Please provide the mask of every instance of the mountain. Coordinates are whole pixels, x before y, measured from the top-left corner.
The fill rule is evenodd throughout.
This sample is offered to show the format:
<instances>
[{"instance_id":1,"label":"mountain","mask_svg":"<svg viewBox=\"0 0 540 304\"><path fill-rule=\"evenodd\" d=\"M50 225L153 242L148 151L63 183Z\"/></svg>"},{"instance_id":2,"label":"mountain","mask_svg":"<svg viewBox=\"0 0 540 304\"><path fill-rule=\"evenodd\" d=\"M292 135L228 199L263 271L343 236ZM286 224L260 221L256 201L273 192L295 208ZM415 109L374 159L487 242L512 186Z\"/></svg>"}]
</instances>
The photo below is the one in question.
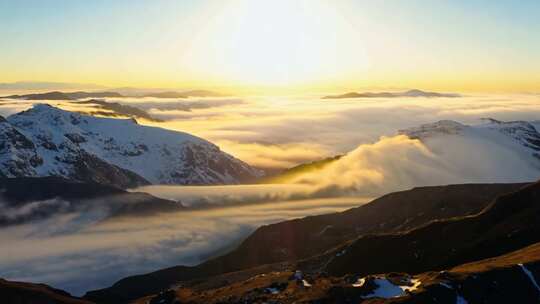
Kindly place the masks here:
<instances>
[{"instance_id":1,"label":"mountain","mask_svg":"<svg viewBox=\"0 0 540 304\"><path fill-rule=\"evenodd\" d=\"M188 98L188 95L181 93L173 91L166 91L164 92L155 92L146 94L141 96L141 97L145 97L164 98Z\"/></svg>"},{"instance_id":2,"label":"mountain","mask_svg":"<svg viewBox=\"0 0 540 304\"><path fill-rule=\"evenodd\" d=\"M389 304L393 303L410 304L439 303L443 304L470 303L504 304L509 303L538 303L540 299L540 242L504 255L459 266L441 271L432 271L413 275L405 273L384 273L365 276L352 275L336 277L321 273L314 274L290 270L275 271L253 276L246 280L231 283L221 287L199 287L195 288L185 287L174 288L131 302L135 304L150 303L172 304L177 303L219 303L223 304L236 303L367 303Z\"/></svg>"},{"instance_id":3,"label":"mountain","mask_svg":"<svg viewBox=\"0 0 540 304\"><path fill-rule=\"evenodd\" d=\"M443 138L447 136L453 136L466 137L478 142L487 140L517 151L515 155L524 154L533 157L532 161L537 161L540 157L540 122L536 121L532 122L524 121L502 121L491 118L485 118L482 124L472 126L449 120L444 120L411 128L398 131L399 134L405 135L411 138L427 142L435 138Z\"/></svg>"},{"instance_id":4,"label":"mountain","mask_svg":"<svg viewBox=\"0 0 540 304\"><path fill-rule=\"evenodd\" d=\"M305 268L317 268L330 274L338 276L351 273L362 275L390 272L422 273L426 271L441 270L458 265L511 252L540 241L540 181L512 193L500 196L479 213L471 216L464 216L435 221L421 227L401 233L364 235L346 245L303 263Z\"/></svg>"},{"instance_id":5,"label":"mountain","mask_svg":"<svg viewBox=\"0 0 540 304\"><path fill-rule=\"evenodd\" d=\"M109 92L105 91L99 92L94 92L76 91L78 92L73 92L65 93L70 99L74 99L95 98L110 98L110 97L114 98L125 97L119 93L115 92Z\"/></svg>"},{"instance_id":6,"label":"mountain","mask_svg":"<svg viewBox=\"0 0 540 304\"><path fill-rule=\"evenodd\" d=\"M154 118L147 112L139 108L114 102L108 102L104 100L98 99L89 99L91 100L78 101L75 103L80 104L87 104L94 105L101 110L93 111L88 114L92 115L109 116L113 117L120 116L124 116L136 118L140 118L148 120L157 122L161 122L162 120Z\"/></svg>"},{"instance_id":7,"label":"mountain","mask_svg":"<svg viewBox=\"0 0 540 304\"><path fill-rule=\"evenodd\" d=\"M91 302L71 296L70 294L62 290L56 289L53 288L44 284L39 284L19 282L9 281L0 278L0 302L8 304L37 304L35 303L44 304L91 304Z\"/></svg>"},{"instance_id":8,"label":"mountain","mask_svg":"<svg viewBox=\"0 0 540 304\"><path fill-rule=\"evenodd\" d=\"M221 97L225 95L211 91L205 90L191 90L189 91L183 91L179 92L175 91L162 91L147 93L140 96L141 97L167 98L178 98L201 97Z\"/></svg>"},{"instance_id":9,"label":"mountain","mask_svg":"<svg viewBox=\"0 0 540 304\"><path fill-rule=\"evenodd\" d=\"M451 93L443 93L424 91L416 89L406 91L402 92L365 92L359 93L355 92L351 92L339 95L330 95L322 97L324 99L335 99L358 98L385 98L408 97L427 97L431 98L438 97L443 97L452 98L461 97L461 94Z\"/></svg>"},{"instance_id":10,"label":"mountain","mask_svg":"<svg viewBox=\"0 0 540 304\"><path fill-rule=\"evenodd\" d=\"M237 281L261 273L283 268L280 263L287 263L311 257L332 249L365 234L402 232L424 225L432 221L470 215L481 212L496 196L520 189L524 184L469 184L418 188L386 195L360 207L351 209L344 212L303 218L260 227L232 252L194 267L178 266L143 275L125 278L106 289L89 292L85 297L100 303L120 303L158 292L180 282L196 280L209 282L211 277L215 277L215 281ZM273 267L261 265L278 265Z\"/></svg>"},{"instance_id":11,"label":"mountain","mask_svg":"<svg viewBox=\"0 0 540 304\"><path fill-rule=\"evenodd\" d=\"M39 104L28 110L12 115L0 122L0 172L7 177L25 177L58 176L81 181L92 181L115 185L124 188L150 183L161 184L232 184L251 180L259 177L260 172L247 164L221 151L218 147L207 141L189 134L152 127L140 126L134 119L116 119L92 117L66 111L44 104Z\"/></svg>"},{"instance_id":12,"label":"mountain","mask_svg":"<svg viewBox=\"0 0 540 304\"><path fill-rule=\"evenodd\" d=\"M124 87L116 88L110 90L117 92L127 97L143 97L166 98L178 98L201 97L222 97L227 95L222 94L218 92L207 90L175 90L159 88L146 88Z\"/></svg>"},{"instance_id":13,"label":"mountain","mask_svg":"<svg viewBox=\"0 0 540 304\"><path fill-rule=\"evenodd\" d=\"M190 303L260 303L264 302L299 303L426 303L449 303L508 303L514 300L520 303L536 302L540 295L538 280L540 276L540 182L524 186L520 185L516 191L500 195L489 203L479 204L485 206L478 213L431 220L412 228L402 227L394 231L381 229L377 232L362 233L358 238L347 241L329 250L320 249L322 254L295 262L263 264L247 269L215 270L226 265L209 260L207 273L196 276L186 274L195 268L183 267L171 268L145 275L124 279L105 291L89 293L84 297L101 303L123 303L141 297L132 303L173 303L177 300ZM258 255L270 249L285 251L264 239L256 239L260 251L228 255L227 263L244 263L242 259L258 259ZM427 188L433 193L448 194L460 188L473 196L482 191L479 185L462 185L447 189ZM273 239L287 239L297 247L311 246L321 240L316 238L308 241L287 235L284 231L274 234ZM400 203L415 206L405 198L418 190L414 189L407 192L392 194L403 199ZM459 200L446 200L442 195L438 200L446 206L457 204L469 205ZM423 206L414 211L423 210L432 198L420 199L423 193L416 193ZM364 225L360 220L355 219L344 226ZM367 205L354 209L361 214L362 208L381 203L375 201ZM326 230L321 231L310 229L313 235L326 234ZM398 200L394 202L396 215L400 213ZM291 227L293 222L305 222L308 218L286 222ZM184 272L182 280L178 272ZM129 285L137 281L139 286Z\"/></svg>"},{"instance_id":14,"label":"mountain","mask_svg":"<svg viewBox=\"0 0 540 304\"><path fill-rule=\"evenodd\" d=\"M40 93L21 95L13 95L2 97L4 98L8 98L30 100L71 100L87 98L94 98L117 97L123 97L122 95L116 92L85 92L83 91L69 92L51 91L53 92Z\"/></svg>"},{"instance_id":15,"label":"mountain","mask_svg":"<svg viewBox=\"0 0 540 304\"><path fill-rule=\"evenodd\" d=\"M220 93L208 90L190 90L188 91L182 91L181 93L189 97L222 97L227 95Z\"/></svg>"},{"instance_id":16,"label":"mountain","mask_svg":"<svg viewBox=\"0 0 540 304\"><path fill-rule=\"evenodd\" d=\"M52 91L54 92L40 93L33 94L19 95L13 95L2 97L5 98L21 99L28 100L69 100L73 99L65 93L58 91Z\"/></svg>"},{"instance_id":17,"label":"mountain","mask_svg":"<svg viewBox=\"0 0 540 304\"><path fill-rule=\"evenodd\" d=\"M470 182L482 181L489 182L517 182L525 180L537 180L540 176L540 121L503 121L485 117L480 124L468 125L453 120L443 120L397 131L397 135L403 135L413 139L419 140L437 157L433 159L444 160L443 166L451 166L448 168L441 168L436 165L430 164L430 168L440 169L446 174L454 174ZM258 182L263 183L278 183L297 182L305 177L310 178L309 174L316 175L324 175L328 165L337 163L339 165L342 160L347 160L347 155L354 155L355 151L343 155L303 164L269 175ZM471 161L471 165L464 165L468 160L479 159L475 162ZM341 167L347 167L351 165L342 163ZM436 183L443 183L448 182L443 180Z\"/></svg>"},{"instance_id":18,"label":"mountain","mask_svg":"<svg viewBox=\"0 0 540 304\"><path fill-rule=\"evenodd\" d=\"M8 98L30 100L74 100L88 98L109 98L132 97L142 97L165 98L183 98L181 99L192 97L223 97L223 94L211 91L205 90L173 91L145 89L120 88L114 91L102 91L92 92L80 91L70 92L54 91L42 93L37 93L18 95L12 95L0 97L1 98Z\"/></svg>"},{"instance_id":19,"label":"mountain","mask_svg":"<svg viewBox=\"0 0 540 304\"><path fill-rule=\"evenodd\" d=\"M145 193L127 192L112 186L89 182L83 183L56 177L39 177L37 178L0 178L0 227L18 224L44 219L62 213L68 213L78 211L82 213L95 209L99 207L107 212L105 218L123 216L144 216L162 212L180 211L185 208L177 202L157 198Z\"/></svg>"}]
</instances>

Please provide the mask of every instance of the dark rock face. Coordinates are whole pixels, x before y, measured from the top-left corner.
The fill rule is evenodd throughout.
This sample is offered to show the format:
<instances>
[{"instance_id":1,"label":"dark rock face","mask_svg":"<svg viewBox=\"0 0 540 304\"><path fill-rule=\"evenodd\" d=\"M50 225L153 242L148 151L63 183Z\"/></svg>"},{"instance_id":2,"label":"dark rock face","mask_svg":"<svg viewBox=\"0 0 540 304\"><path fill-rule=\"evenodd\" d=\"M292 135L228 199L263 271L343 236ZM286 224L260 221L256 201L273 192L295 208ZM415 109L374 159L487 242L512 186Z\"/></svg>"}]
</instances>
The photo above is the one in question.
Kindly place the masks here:
<instances>
[{"instance_id":1,"label":"dark rock face","mask_svg":"<svg viewBox=\"0 0 540 304\"><path fill-rule=\"evenodd\" d=\"M221 152L219 148L214 145L210 146L202 144L192 143L187 143L179 156L185 166L173 174L170 178L183 180L191 176L192 181L188 184L197 185L203 185L205 180L212 179L228 179L233 178L241 182L248 182L253 181L253 174L250 170L246 170L246 164L238 162L232 162L230 156ZM202 170L199 168L208 168L211 170Z\"/></svg>"},{"instance_id":2,"label":"dark rock face","mask_svg":"<svg viewBox=\"0 0 540 304\"><path fill-rule=\"evenodd\" d=\"M34 143L7 122L4 119L0 124L0 170L4 176L12 176L23 175L30 176L35 174L35 167L42 163L42 159L37 153Z\"/></svg>"},{"instance_id":3,"label":"dark rock face","mask_svg":"<svg viewBox=\"0 0 540 304\"><path fill-rule=\"evenodd\" d=\"M76 144L82 143L86 142L86 139L81 135L77 133L69 133L63 135L70 140L72 142Z\"/></svg>"},{"instance_id":4,"label":"dark rock face","mask_svg":"<svg viewBox=\"0 0 540 304\"><path fill-rule=\"evenodd\" d=\"M471 184L461 185L417 188L384 196L368 204L340 213L303 218L261 227L243 242L237 249L226 255L213 259L194 267L178 266L143 275L125 278L106 289L89 292L86 297L93 300L111 303L128 301L136 298L155 293L178 282L205 278L225 273L256 267L261 265L303 259L316 255L340 245L361 235L372 233L388 233L409 230L436 220L473 214L482 211L496 196L522 188L524 184Z\"/></svg>"},{"instance_id":5,"label":"dark rock face","mask_svg":"<svg viewBox=\"0 0 540 304\"><path fill-rule=\"evenodd\" d=\"M73 163L73 171L70 176L72 179L87 182L96 182L108 185L114 185L123 189L136 187L149 184L149 182L140 176L132 172L110 164L105 162L98 158L88 153L79 153Z\"/></svg>"}]
</instances>

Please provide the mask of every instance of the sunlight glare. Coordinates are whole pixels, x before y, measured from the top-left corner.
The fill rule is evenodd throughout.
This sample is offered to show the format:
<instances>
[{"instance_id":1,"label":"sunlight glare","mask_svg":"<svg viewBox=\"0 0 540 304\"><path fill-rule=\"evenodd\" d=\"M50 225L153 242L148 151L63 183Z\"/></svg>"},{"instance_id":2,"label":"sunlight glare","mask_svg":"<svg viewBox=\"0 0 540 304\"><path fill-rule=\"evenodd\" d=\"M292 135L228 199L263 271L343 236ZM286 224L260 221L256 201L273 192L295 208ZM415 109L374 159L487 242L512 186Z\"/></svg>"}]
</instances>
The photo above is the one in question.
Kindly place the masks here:
<instances>
[{"instance_id":1,"label":"sunlight glare","mask_svg":"<svg viewBox=\"0 0 540 304\"><path fill-rule=\"evenodd\" d=\"M368 61L358 33L346 19L340 15L337 7L329 2L320 1L254 0L229 1L218 9L205 29L200 32L199 38L192 46L193 51L191 60L196 61L198 66L204 65L204 70L213 73L226 81L255 85L298 85L340 79L351 73L366 72ZM351 63L350 58L356 58Z\"/></svg>"}]
</instances>

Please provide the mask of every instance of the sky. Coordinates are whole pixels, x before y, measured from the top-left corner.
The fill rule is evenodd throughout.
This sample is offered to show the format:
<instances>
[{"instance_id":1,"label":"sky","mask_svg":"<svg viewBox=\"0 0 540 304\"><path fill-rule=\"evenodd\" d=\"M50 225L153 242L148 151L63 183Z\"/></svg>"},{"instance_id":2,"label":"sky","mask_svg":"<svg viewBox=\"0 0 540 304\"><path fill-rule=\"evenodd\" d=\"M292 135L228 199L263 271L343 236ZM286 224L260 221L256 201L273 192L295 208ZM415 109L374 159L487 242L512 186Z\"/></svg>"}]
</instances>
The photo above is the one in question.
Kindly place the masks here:
<instances>
[{"instance_id":1,"label":"sky","mask_svg":"<svg viewBox=\"0 0 540 304\"><path fill-rule=\"evenodd\" d=\"M175 88L216 88L224 90L265 92L276 91L336 91L365 88L416 88L451 91L514 92L540 92L540 2L534 0L514 1L462 0L450 1L426 0L396 1L308 0L288 1L284 0L176 1L141 1L24 0L18 1L0 0L0 82L45 81L92 83L113 87L123 86Z\"/></svg>"}]
</instances>

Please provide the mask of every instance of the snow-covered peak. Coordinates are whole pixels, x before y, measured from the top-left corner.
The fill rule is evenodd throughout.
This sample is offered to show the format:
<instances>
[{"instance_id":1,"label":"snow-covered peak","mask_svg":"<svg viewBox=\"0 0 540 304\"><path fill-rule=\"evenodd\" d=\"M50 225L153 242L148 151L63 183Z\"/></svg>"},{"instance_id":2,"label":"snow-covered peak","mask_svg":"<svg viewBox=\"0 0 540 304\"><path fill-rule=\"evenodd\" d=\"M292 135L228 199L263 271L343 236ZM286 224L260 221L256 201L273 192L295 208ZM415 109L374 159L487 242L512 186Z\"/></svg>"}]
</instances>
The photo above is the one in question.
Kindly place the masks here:
<instances>
[{"instance_id":1,"label":"snow-covered peak","mask_svg":"<svg viewBox=\"0 0 540 304\"><path fill-rule=\"evenodd\" d=\"M521 159L529 161L532 166L540 167L540 135L533 122L521 121L510 121L506 122L490 118L485 118L481 124L475 125L466 125L453 121L445 120L399 131L399 134L405 135L411 138L420 140L429 145L436 141L440 143L448 143L446 150L450 151L458 143L463 144L468 141L467 146L474 144L485 149L488 147L499 147L508 153L519 155ZM469 152L481 153L478 150ZM448 138L448 136L453 136L453 138Z\"/></svg>"},{"instance_id":2,"label":"snow-covered peak","mask_svg":"<svg viewBox=\"0 0 540 304\"><path fill-rule=\"evenodd\" d=\"M130 172L151 183L160 184L212 184L235 183L251 179L260 175L259 171L252 168L245 163L223 152L215 145L203 139L186 133L139 125L133 119L119 119L92 117L64 110L45 104L39 104L28 110L9 116L7 122L34 145L35 153L42 159L42 163L30 168L38 176L56 175L73 178L74 170L82 160L94 159Z\"/></svg>"},{"instance_id":3,"label":"snow-covered peak","mask_svg":"<svg viewBox=\"0 0 540 304\"><path fill-rule=\"evenodd\" d=\"M485 123L476 127L480 128L484 128L502 133L503 134L522 144L524 146L532 149L536 151L540 151L540 134L537 130L533 124L526 121L510 121L506 122L497 120L490 118L484 119Z\"/></svg>"},{"instance_id":4,"label":"snow-covered peak","mask_svg":"<svg viewBox=\"0 0 540 304\"><path fill-rule=\"evenodd\" d=\"M443 135L454 134L459 134L465 129L469 127L456 121L448 120L442 120L434 123L424 124L420 126L397 131L399 134L407 136L414 139L423 139L443 134Z\"/></svg>"}]
</instances>

